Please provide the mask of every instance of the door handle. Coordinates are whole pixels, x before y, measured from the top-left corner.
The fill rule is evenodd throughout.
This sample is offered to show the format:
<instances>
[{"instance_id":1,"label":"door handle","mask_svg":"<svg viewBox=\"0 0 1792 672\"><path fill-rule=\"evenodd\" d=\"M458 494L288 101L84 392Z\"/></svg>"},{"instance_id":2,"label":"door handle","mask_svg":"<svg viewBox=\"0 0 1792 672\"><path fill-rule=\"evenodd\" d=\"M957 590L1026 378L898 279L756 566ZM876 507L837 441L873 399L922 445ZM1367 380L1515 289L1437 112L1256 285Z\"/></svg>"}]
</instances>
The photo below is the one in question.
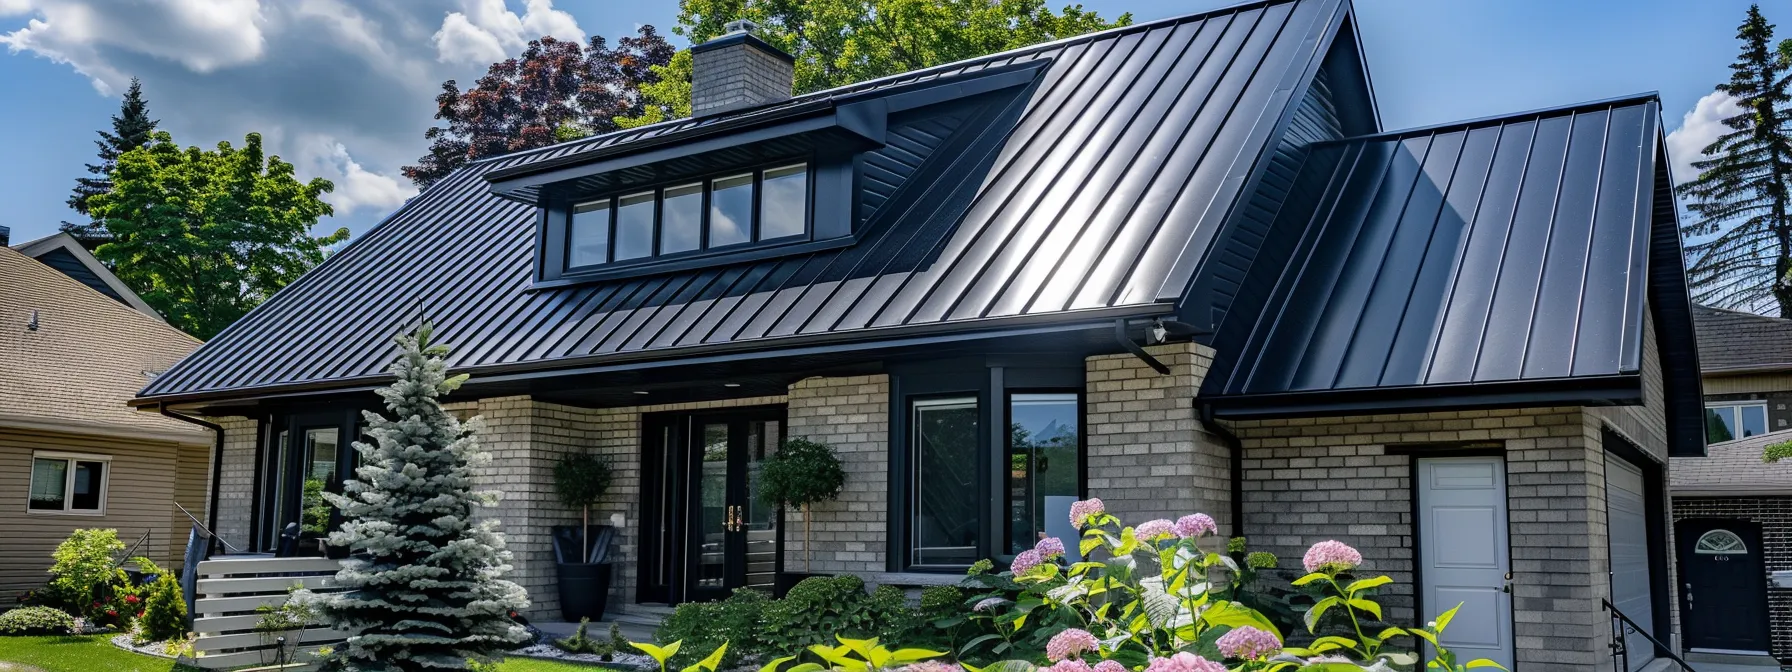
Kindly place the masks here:
<instances>
[{"instance_id":1,"label":"door handle","mask_svg":"<svg viewBox=\"0 0 1792 672\"><path fill-rule=\"evenodd\" d=\"M1685 590L1685 594L1688 610L1693 609L1694 599L1692 584L1689 582L1684 584Z\"/></svg>"},{"instance_id":2,"label":"door handle","mask_svg":"<svg viewBox=\"0 0 1792 672\"><path fill-rule=\"evenodd\" d=\"M735 531L734 526L734 515L733 517L734 508L731 504L725 507L724 514L724 531L729 532Z\"/></svg>"}]
</instances>

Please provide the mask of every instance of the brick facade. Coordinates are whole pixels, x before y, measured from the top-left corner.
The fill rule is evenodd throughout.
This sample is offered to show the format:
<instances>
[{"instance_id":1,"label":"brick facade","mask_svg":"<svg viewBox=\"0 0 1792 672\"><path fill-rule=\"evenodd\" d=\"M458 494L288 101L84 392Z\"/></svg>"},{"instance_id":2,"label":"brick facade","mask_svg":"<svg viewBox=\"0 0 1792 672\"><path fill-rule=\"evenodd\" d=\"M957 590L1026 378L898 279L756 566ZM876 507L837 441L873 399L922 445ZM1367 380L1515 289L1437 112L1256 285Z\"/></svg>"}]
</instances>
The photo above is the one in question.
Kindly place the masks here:
<instances>
[{"instance_id":1,"label":"brick facade","mask_svg":"<svg viewBox=\"0 0 1792 672\"><path fill-rule=\"evenodd\" d=\"M246 551L251 548L252 513L254 509L255 457L259 438L260 422L255 419L237 416L210 418L224 430L223 454L221 468L217 477L219 481L216 534L229 545ZM195 511L196 515L208 515Z\"/></svg>"},{"instance_id":2,"label":"brick facade","mask_svg":"<svg viewBox=\"0 0 1792 672\"><path fill-rule=\"evenodd\" d=\"M805 559L803 547L803 520L800 512L786 512L784 565L788 571L821 573L844 572L882 572L886 566L886 547L889 513L888 453L890 390L888 375L835 378L810 378L790 385L787 410L788 436L807 438L833 446L848 476L839 500L815 505L809 525L812 548Z\"/></svg>"},{"instance_id":3,"label":"brick facade","mask_svg":"<svg viewBox=\"0 0 1792 672\"><path fill-rule=\"evenodd\" d=\"M1231 523L1230 450L1219 437L1208 432L1197 419L1194 398L1212 362L1213 350L1196 343L1150 346L1146 350L1172 370L1169 375L1161 375L1132 354L1096 356L1086 359L1085 427L1088 460L1087 477L1088 496L1102 498L1108 510L1128 522L1206 512L1219 522L1224 534Z\"/></svg>"},{"instance_id":4,"label":"brick facade","mask_svg":"<svg viewBox=\"0 0 1792 672\"><path fill-rule=\"evenodd\" d=\"M1745 498L1678 498L1673 501L1673 517L1676 521L1697 518L1714 518L1747 520L1761 525L1765 572L1792 570L1792 497L1749 497ZM1792 589L1778 588L1769 578L1767 604L1772 655L1782 661L1792 660Z\"/></svg>"},{"instance_id":5,"label":"brick facade","mask_svg":"<svg viewBox=\"0 0 1792 672\"><path fill-rule=\"evenodd\" d=\"M735 43L693 50L692 95L692 114L698 117L723 113L732 110L784 100L791 97L794 78L794 66L785 54L775 53L754 38Z\"/></svg>"}]
</instances>

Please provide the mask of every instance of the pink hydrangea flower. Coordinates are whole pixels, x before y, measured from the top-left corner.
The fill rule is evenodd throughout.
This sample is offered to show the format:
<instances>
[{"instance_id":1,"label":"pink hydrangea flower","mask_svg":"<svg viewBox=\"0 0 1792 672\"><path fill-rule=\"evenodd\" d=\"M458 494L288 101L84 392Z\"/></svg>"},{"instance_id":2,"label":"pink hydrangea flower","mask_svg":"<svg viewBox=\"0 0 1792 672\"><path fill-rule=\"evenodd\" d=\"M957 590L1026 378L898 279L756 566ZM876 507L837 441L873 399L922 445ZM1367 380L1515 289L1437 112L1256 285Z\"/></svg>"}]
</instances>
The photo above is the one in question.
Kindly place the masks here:
<instances>
[{"instance_id":1,"label":"pink hydrangea flower","mask_svg":"<svg viewBox=\"0 0 1792 672\"><path fill-rule=\"evenodd\" d=\"M1166 519L1153 519L1140 524L1135 528L1136 537L1141 540L1152 541L1173 535L1173 523Z\"/></svg>"},{"instance_id":2,"label":"pink hydrangea flower","mask_svg":"<svg viewBox=\"0 0 1792 672\"><path fill-rule=\"evenodd\" d=\"M1069 517L1074 527L1081 528L1090 517L1105 513L1105 504L1098 498L1092 498L1087 500L1081 500L1074 502L1071 506Z\"/></svg>"},{"instance_id":3,"label":"pink hydrangea flower","mask_svg":"<svg viewBox=\"0 0 1792 672\"><path fill-rule=\"evenodd\" d=\"M990 597L979 601L973 607L973 612L985 612L993 610L1009 601L1000 597Z\"/></svg>"},{"instance_id":4,"label":"pink hydrangea flower","mask_svg":"<svg viewBox=\"0 0 1792 672\"><path fill-rule=\"evenodd\" d=\"M1029 549L1016 555L1011 564L1011 570L1013 574L1018 575L1025 574L1034 568L1040 565L1044 560L1043 556L1038 551Z\"/></svg>"},{"instance_id":5,"label":"pink hydrangea flower","mask_svg":"<svg viewBox=\"0 0 1792 672\"><path fill-rule=\"evenodd\" d=\"M1180 652L1169 657L1158 657L1151 660L1145 672L1227 672L1227 668L1220 663L1208 660L1188 652Z\"/></svg>"},{"instance_id":6,"label":"pink hydrangea flower","mask_svg":"<svg viewBox=\"0 0 1792 672\"><path fill-rule=\"evenodd\" d=\"M956 664L935 660L928 660L914 663L901 668L901 672L964 672L963 668Z\"/></svg>"},{"instance_id":7,"label":"pink hydrangea flower","mask_svg":"<svg viewBox=\"0 0 1792 672\"><path fill-rule=\"evenodd\" d=\"M1217 525L1213 518L1204 513L1197 513L1179 518L1174 525L1174 531L1177 536L1184 538L1198 537L1217 533Z\"/></svg>"},{"instance_id":8,"label":"pink hydrangea flower","mask_svg":"<svg viewBox=\"0 0 1792 672\"><path fill-rule=\"evenodd\" d=\"M1091 665L1081 660L1072 658L1059 661L1048 667L1043 669L1043 672L1093 672Z\"/></svg>"},{"instance_id":9,"label":"pink hydrangea flower","mask_svg":"<svg viewBox=\"0 0 1792 672\"><path fill-rule=\"evenodd\" d=\"M1347 571L1361 565L1363 559L1361 553L1348 545L1335 540L1328 540L1314 544L1306 553L1303 559L1303 565L1309 573L1318 572L1340 572Z\"/></svg>"},{"instance_id":10,"label":"pink hydrangea flower","mask_svg":"<svg viewBox=\"0 0 1792 672\"><path fill-rule=\"evenodd\" d=\"M1039 540L1036 544L1033 550L1047 558L1064 555L1066 552L1065 544L1059 539L1055 537L1048 537Z\"/></svg>"},{"instance_id":11,"label":"pink hydrangea flower","mask_svg":"<svg viewBox=\"0 0 1792 672\"><path fill-rule=\"evenodd\" d=\"M1240 626L1222 635L1215 643L1220 652L1229 658L1248 660L1253 660L1280 651L1281 643L1274 634L1251 626Z\"/></svg>"},{"instance_id":12,"label":"pink hydrangea flower","mask_svg":"<svg viewBox=\"0 0 1792 672\"><path fill-rule=\"evenodd\" d=\"M1123 664L1114 660L1104 660L1093 666L1093 672L1129 672L1128 668Z\"/></svg>"},{"instance_id":13,"label":"pink hydrangea flower","mask_svg":"<svg viewBox=\"0 0 1792 672\"><path fill-rule=\"evenodd\" d=\"M1082 629L1070 628L1055 635L1048 641L1046 649L1047 658L1054 662L1061 661L1078 656L1084 652L1098 650L1099 642L1093 634Z\"/></svg>"}]
</instances>

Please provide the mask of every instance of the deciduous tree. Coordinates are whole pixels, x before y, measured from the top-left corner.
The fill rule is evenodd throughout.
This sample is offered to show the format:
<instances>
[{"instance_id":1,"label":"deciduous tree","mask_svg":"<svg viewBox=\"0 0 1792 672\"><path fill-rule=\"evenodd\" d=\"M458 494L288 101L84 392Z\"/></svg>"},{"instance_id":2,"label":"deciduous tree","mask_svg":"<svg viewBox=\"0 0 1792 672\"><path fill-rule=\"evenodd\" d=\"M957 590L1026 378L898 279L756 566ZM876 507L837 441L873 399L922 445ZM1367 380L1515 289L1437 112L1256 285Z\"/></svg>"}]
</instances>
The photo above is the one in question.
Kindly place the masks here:
<instances>
[{"instance_id":1,"label":"deciduous tree","mask_svg":"<svg viewBox=\"0 0 1792 672\"><path fill-rule=\"evenodd\" d=\"M77 184L67 202L68 206L84 216L92 218L86 223L62 222L60 229L74 236L81 244L91 250L109 239L104 226L93 217L90 204L93 197L110 191L112 187L111 173L120 155L149 143L159 121L149 118L146 102L143 97L139 80L134 77L122 100L119 113L112 116L112 132L99 131L100 139L93 142L98 148L99 163L86 165L86 170L93 176L77 178Z\"/></svg>"},{"instance_id":2,"label":"deciduous tree","mask_svg":"<svg viewBox=\"0 0 1792 672\"><path fill-rule=\"evenodd\" d=\"M1108 21L1076 4L1053 13L1044 0L752 0L682 0L678 27L673 30L697 44L724 33L727 22L744 18L759 24L758 36L795 57L795 93L806 93L1131 23L1130 13ZM643 89L648 105L642 114L616 121L626 127L690 114L690 71L686 53L672 63L656 68L661 84Z\"/></svg>"},{"instance_id":3,"label":"deciduous tree","mask_svg":"<svg viewBox=\"0 0 1792 672\"><path fill-rule=\"evenodd\" d=\"M334 212L320 197L334 188L331 182L320 178L300 183L291 164L264 154L260 134L248 134L241 149L221 141L214 151L178 147L167 132L157 132L150 144L121 154L112 175L112 190L90 199L90 210L112 238L94 253L117 270L117 275L174 325L202 339L211 337L324 259L326 248L348 238L346 227L319 238L310 234L318 219Z\"/></svg>"},{"instance_id":4,"label":"deciduous tree","mask_svg":"<svg viewBox=\"0 0 1792 672\"><path fill-rule=\"evenodd\" d=\"M1705 158L1691 164L1702 172L1696 179L1680 186L1680 193L1690 199L1687 208L1697 217L1681 229L1686 237L1716 236L1687 246L1689 276L1696 302L1745 309L1776 309L1781 317L1792 318L1792 221L1788 221L1788 179L1792 179L1792 136L1787 129L1788 62L1792 60L1792 40L1773 46L1773 27L1753 5L1736 34L1743 45L1729 80L1716 89L1735 97L1743 111L1722 121L1730 130L1702 150Z\"/></svg>"},{"instance_id":5,"label":"deciduous tree","mask_svg":"<svg viewBox=\"0 0 1792 672\"><path fill-rule=\"evenodd\" d=\"M641 27L636 36L620 38L615 48L609 48L603 37L591 37L588 46L547 36L531 42L520 56L493 64L471 89L462 90L454 79L445 82L437 98L437 119L446 122L425 131L431 147L417 165L403 167L404 174L420 187L426 187L470 161L617 129L614 117L640 115L643 110L639 87L659 81L654 67L668 64L675 51L651 25Z\"/></svg>"}]
</instances>

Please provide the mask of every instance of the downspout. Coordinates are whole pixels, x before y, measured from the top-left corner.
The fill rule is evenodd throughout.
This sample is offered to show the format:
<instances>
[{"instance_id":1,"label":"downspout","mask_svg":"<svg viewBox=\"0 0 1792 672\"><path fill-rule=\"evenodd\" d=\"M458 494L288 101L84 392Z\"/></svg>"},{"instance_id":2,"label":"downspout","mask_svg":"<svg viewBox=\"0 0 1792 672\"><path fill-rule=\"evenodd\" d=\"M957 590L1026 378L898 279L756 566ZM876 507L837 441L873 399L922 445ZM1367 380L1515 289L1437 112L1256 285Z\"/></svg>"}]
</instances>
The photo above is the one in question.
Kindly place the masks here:
<instances>
[{"instance_id":1,"label":"downspout","mask_svg":"<svg viewBox=\"0 0 1792 672\"><path fill-rule=\"evenodd\" d=\"M225 437L224 429L220 425L194 417L169 411L163 404L157 404L158 413L166 417L213 430L214 440L210 478L211 482L208 503L208 517L206 524L207 530L216 530L218 511Z\"/></svg>"},{"instance_id":2,"label":"downspout","mask_svg":"<svg viewBox=\"0 0 1792 672\"><path fill-rule=\"evenodd\" d=\"M1241 440L1231 431L1215 419L1212 403L1201 403L1200 414L1203 425L1223 440L1230 448L1229 463L1232 536L1240 537L1244 536L1243 460L1243 449Z\"/></svg>"}]
</instances>

